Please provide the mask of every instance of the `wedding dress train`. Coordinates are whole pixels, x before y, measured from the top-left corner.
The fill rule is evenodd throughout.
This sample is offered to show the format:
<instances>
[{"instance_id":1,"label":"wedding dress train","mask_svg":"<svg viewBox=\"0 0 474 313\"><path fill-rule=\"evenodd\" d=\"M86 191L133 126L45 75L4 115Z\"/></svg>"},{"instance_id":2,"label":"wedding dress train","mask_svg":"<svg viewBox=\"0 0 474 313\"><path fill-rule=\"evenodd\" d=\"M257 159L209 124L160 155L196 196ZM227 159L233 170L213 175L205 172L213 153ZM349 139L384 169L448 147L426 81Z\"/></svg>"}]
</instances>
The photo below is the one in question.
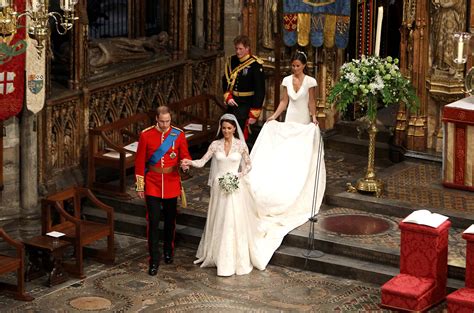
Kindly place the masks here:
<instances>
[{"instance_id":1,"label":"wedding dress train","mask_svg":"<svg viewBox=\"0 0 474 313\"><path fill-rule=\"evenodd\" d=\"M251 152L252 169L247 176L252 199L252 209L256 212L258 219L258 234L254 238L256 248L259 252L258 262L253 264L260 268L265 268L274 252L280 245L285 235L292 230L308 221L312 214L318 213L325 191L326 177L323 145L319 128L313 124L303 124L291 122L282 123L275 121L270 121L263 127Z\"/></svg>"}]
</instances>

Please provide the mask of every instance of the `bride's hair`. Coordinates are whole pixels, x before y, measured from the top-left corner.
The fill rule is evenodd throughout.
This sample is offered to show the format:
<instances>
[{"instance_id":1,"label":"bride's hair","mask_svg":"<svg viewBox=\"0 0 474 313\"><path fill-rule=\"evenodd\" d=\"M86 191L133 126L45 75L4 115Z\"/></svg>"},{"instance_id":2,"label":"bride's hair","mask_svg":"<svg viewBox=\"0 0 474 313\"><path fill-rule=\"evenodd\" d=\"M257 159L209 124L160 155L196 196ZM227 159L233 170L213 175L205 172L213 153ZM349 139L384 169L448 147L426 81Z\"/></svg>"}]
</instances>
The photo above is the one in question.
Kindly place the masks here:
<instances>
[{"instance_id":1,"label":"bride's hair","mask_svg":"<svg viewBox=\"0 0 474 313\"><path fill-rule=\"evenodd\" d=\"M224 137L222 131L222 125L225 121L226 122L232 125L237 129L237 125L235 121L230 119L221 119L220 124L220 130L218 136L217 134L217 139L220 139ZM235 137L239 139L241 139L237 131L234 134Z\"/></svg>"},{"instance_id":2,"label":"bride's hair","mask_svg":"<svg viewBox=\"0 0 474 313\"><path fill-rule=\"evenodd\" d=\"M306 53L302 51L296 50L295 54L292 56L291 61L292 62L296 60L299 60L304 66L307 62L307 57Z\"/></svg>"}]
</instances>

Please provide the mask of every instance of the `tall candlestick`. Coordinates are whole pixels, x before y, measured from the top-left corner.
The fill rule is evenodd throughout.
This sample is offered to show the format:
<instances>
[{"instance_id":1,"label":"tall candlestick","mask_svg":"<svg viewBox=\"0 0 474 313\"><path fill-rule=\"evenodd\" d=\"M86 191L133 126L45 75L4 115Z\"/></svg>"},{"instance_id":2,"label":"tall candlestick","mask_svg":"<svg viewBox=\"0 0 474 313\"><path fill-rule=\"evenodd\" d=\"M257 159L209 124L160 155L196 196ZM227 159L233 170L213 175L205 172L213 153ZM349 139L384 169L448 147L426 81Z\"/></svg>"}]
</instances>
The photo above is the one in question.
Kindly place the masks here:
<instances>
[{"instance_id":1,"label":"tall candlestick","mask_svg":"<svg viewBox=\"0 0 474 313\"><path fill-rule=\"evenodd\" d=\"M457 52L457 63L464 63L463 60L463 48L464 44L462 40L462 39L458 41Z\"/></svg>"},{"instance_id":2,"label":"tall candlestick","mask_svg":"<svg viewBox=\"0 0 474 313\"><path fill-rule=\"evenodd\" d=\"M381 7L378 7L376 35L375 48L374 54L375 56L379 56L380 52L381 31L382 30L383 10L383 6L379 6Z\"/></svg>"},{"instance_id":3,"label":"tall candlestick","mask_svg":"<svg viewBox=\"0 0 474 313\"><path fill-rule=\"evenodd\" d=\"M69 11L71 10L70 5L70 1L68 0L61 0L61 7L63 10L64 11Z\"/></svg>"}]
</instances>

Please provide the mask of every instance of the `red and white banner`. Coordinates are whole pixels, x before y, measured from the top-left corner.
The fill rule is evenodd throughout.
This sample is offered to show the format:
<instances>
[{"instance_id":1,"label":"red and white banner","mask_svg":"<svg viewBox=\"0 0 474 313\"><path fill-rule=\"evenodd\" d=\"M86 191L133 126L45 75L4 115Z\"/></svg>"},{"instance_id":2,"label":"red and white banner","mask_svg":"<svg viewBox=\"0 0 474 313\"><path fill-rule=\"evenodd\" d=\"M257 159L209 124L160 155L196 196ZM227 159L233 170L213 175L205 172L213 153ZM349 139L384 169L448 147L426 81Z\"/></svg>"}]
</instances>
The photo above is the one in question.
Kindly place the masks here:
<instances>
[{"instance_id":1,"label":"red and white banner","mask_svg":"<svg viewBox=\"0 0 474 313\"><path fill-rule=\"evenodd\" d=\"M26 103L28 110L35 114L39 112L43 108L45 100L45 85L46 51L37 51L37 41L33 39L28 38L27 41L28 44L26 54ZM31 0L31 4L29 0L26 8L30 11L32 7L38 6L40 0Z\"/></svg>"},{"instance_id":2,"label":"red and white banner","mask_svg":"<svg viewBox=\"0 0 474 313\"><path fill-rule=\"evenodd\" d=\"M17 32L9 43L11 47L17 45L16 51L13 52L11 58L6 58L3 64L0 65L0 122L18 114L21 110L23 105L25 88L25 52L14 56L20 49L24 49L26 32L26 27L17 28ZM25 1L16 1L16 10L21 12L25 10ZM23 22L23 20L18 22Z\"/></svg>"}]
</instances>

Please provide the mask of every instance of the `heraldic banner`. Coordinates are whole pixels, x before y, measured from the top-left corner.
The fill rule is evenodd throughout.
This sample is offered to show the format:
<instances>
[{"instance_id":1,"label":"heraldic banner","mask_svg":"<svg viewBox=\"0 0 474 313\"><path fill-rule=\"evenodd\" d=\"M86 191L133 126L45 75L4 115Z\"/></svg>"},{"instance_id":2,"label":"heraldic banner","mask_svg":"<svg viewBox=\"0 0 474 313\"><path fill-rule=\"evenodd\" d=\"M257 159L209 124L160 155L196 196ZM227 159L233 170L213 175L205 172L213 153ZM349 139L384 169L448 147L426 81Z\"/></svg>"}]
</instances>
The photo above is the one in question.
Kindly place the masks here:
<instances>
[{"instance_id":1,"label":"heraldic banner","mask_svg":"<svg viewBox=\"0 0 474 313\"><path fill-rule=\"evenodd\" d=\"M33 39L27 38L26 67L26 104L28 110L35 114L39 112L43 108L45 100L45 72L46 64L45 51L37 51L37 41ZM32 0L27 3L28 10L38 5L41 0Z\"/></svg>"},{"instance_id":2,"label":"heraldic banner","mask_svg":"<svg viewBox=\"0 0 474 313\"><path fill-rule=\"evenodd\" d=\"M327 48L331 48L335 46L338 48L346 48L348 43L349 36L350 16L350 10L351 0L283 0L283 38L285 45L290 46L297 44L304 47L310 43L315 47L325 46Z\"/></svg>"},{"instance_id":3,"label":"heraldic banner","mask_svg":"<svg viewBox=\"0 0 474 313\"><path fill-rule=\"evenodd\" d=\"M25 60L26 40L25 42L26 31L26 27L20 27L13 36L3 38L3 41L7 43L8 45L3 53L5 53L5 57L0 64L0 122L16 115L21 111L24 99L25 73ZM25 10L25 1L17 1L16 9L21 12Z\"/></svg>"}]
</instances>

